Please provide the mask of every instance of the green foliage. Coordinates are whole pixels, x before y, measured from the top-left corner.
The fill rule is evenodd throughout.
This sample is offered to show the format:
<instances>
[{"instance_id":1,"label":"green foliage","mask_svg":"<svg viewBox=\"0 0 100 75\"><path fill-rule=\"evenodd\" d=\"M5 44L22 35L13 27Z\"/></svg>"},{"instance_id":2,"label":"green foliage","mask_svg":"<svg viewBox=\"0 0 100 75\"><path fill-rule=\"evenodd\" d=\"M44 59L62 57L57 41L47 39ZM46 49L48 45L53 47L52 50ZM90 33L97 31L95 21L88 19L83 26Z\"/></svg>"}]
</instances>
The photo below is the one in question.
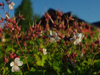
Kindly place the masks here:
<instances>
[{"instance_id":1,"label":"green foliage","mask_svg":"<svg viewBox=\"0 0 100 75\"><path fill-rule=\"evenodd\" d=\"M11 72L8 74L6 75L23 75L22 71L18 71L20 72Z\"/></svg>"},{"instance_id":2,"label":"green foliage","mask_svg":"<svg viewBox=\"0 0 100 75\"><path fill-rule=\"evenodd\" d=\"M17 7L15 11L15 16L19 16L21 14L23 16L24 20L20 20L19 25L21 25L23 31L29 30L27 29L31 26L28 25L32 25L33 21L36 25L36 22L40 19L40 15L36 14L34 14L34 11L32 7L32 2L29 0L22 0L22 4L21 2L20 6Z\"/></svg>"},{"instance_id":3,"label":"green foliage","mask_svg":"<svg viewBox=\"0 0 100 75\"><path fill-rule=\"evenodd\" d=\"M32 9L32 4L30 0L22 0L22 4L21 2L20 7L19 5L17 9L16 7L15 14L17 16L20 14L24 16L22 17L26 19L25 20L21 20L19 23L20 26L21 24L22 30L26 31L24 30L28 30L29 26L29 24L32 24L33 20L33 16L34 12L33 14L34 11Z\"/></svg>"},{"instance_id":4,"label":"green foliage","mask_svg":"<svg viewBox=\"0 0 100 75\"><path fill-rule=\"evenodd\" d=\"M39 20L40 19L40 15L38 14L34 14L33 18L33 22L36 24Z\"/></svg>"},{"instance_id":5,"label":"green foliage","mask_svg":"<svg viewBox=\"0 0 100 75\"><path fill-rule=\"evenodd\" d=\"M55 33L52 33L55 35L51 35L51 38L48 38L49 34L50 35L49 31L43 30L41 29L40 25L36 25L31 29L27 32L24 32L18 29L15 24L13 25L13 23L10 24L8 19L7 23L8 24L8 28L6 27L2 29L0 29L0 38L2 39L1 35L2 36L4 33L5 35L7 34L6 40L4 41L1 40L0 45L0 72L5 75L47 75L94 75L100 74L100 39L98 38L96 38L100 36L100 34L95 32L95 30L91 33L90 32L86 32L84 33L84 37L77 37L73 39L76 39L72 41L69 39L73 37L71 36L75 36L74 34L77 32L79 33L82 29L79 24L79 30L77 29L75 29L76 31L72 31L77 27L70 27L70 25L68 30L69 32L65 31L65 35L64 33L64 29L59 29L59 32L57 29L57 34L55 28L52 30L55 30ZM30 0L23 0L21 4L16 10L16 14L18 13L22 14L25 19L23 22L22 19L19 23L19 24L23 23L22 26L23 26L22 29L27 28L26 30L28 29L27 25L33 25L31 24L33 19L33 13L31 9L31 4ZM24 65L20 66L19 65L20 71L18 72L11 72L11 68L10 64L17 57L19 57L23 64ZM49 14L46 14L44 19L48 21L47 22L52 20L52 16L51 18ZM39 17L40 16L36 15L34 17L34 22L36 22ZM77 39L79 43L76 45L74 45L74 41L76 41ZM40 36L41 32L42 30L44 35ZM67 22L65 23L69 23L68 19L70 19L67 16ZM86 30L90 30L90 29L87 25ZM60 22L60 18L58 22L63 23L63 21ZM16 63L14 65L14 66L18 66ZM62 34L63 33L64 35L61 36L60 33ZM61 40L56 39L59 37ZM57 16L58 19L61 16ZM95 35L93 35L93 33L94 31L95 33ZM57 23L57 27L59 24L60 23ZM84 26L83 26L84 29L86 27ZM60 15L62 14L60 13L59 13ZM12 20L10 18L11 22ZM10 25L12 25L13 26L9 26ZM6 32L3 31L7 30L6 31ZM63 20L62 18L61 20ZM60 25L62 25L61 23ZM86 25L85 23L84 25ZM34 33L34 37L33 35ZM81 36L80 34L79 36ZM70 28L70 31L69 30ZM65 36L67 37L64 37ZM56 41L53 41L54 40Z\"/></svg>"},{"instance_id":6,"label":"green foliage","mask_svg":"<svg viewBox=\"0 0 100 75\"><path fill-rule=\"evenodd\" d=\"M95 60L94 63L94 67L98 69L100 69L100 60Z\"/></svg>"}]
</instances>

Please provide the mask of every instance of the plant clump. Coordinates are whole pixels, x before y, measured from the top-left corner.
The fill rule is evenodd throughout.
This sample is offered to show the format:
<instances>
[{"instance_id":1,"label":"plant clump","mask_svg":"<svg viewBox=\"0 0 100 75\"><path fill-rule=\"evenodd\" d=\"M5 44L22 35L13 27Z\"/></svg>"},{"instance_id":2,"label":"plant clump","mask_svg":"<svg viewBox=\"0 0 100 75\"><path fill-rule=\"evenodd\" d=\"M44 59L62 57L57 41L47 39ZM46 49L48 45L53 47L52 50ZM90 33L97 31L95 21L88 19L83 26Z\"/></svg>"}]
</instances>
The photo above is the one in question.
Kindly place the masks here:
<instances>
[{"instance_id":1,"label":"plant clump","mask_svg":"<svg viewBox=\"0 0 100 75\"><path fill-rule=\"evenodd\" d=\"M100 30L98 28L94 27L90 24L80 19L73 17L71 13L63 13L63 12L51 9L49 11L44 14L42 18L35 24L33 24L29 27L28 31L22 31L21 26L18 22L19 22L25 18L20 14L17 16L10 17L9 14L10 13L6 11L4 12L6 17L4 17L0 16L0 25L3 25L3 27L0 27L0 40L1 38L0 45L0 55L1 53L0 60L0 64L1 62L0 69L0 74L3 75L15 75L13 74L20 75L29 75L33 74L40 75L40 74L47 75L47 74L54 75L95 75L100 74L100 32L99 34ZM9 10L11 11L15 8L14 7L15 4L9 0L5 0ZM3 11L4 9L5 3L0 2L0 7Z\"/></svg>"}]
</instances>

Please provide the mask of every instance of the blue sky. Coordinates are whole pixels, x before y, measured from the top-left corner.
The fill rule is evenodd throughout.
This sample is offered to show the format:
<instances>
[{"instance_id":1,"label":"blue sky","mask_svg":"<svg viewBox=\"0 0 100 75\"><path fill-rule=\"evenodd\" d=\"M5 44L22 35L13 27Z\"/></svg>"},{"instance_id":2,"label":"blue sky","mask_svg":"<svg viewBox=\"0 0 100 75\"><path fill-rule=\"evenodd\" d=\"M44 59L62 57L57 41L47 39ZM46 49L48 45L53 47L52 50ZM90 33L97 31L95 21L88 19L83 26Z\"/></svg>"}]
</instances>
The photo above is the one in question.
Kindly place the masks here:
<instances>
[{"instance_id":1,"label":"blue sky","mask_svg":"<svg viewBox=\"0 0 100 75\"><path fill-rule=\"evenodd\" d=\"M32 7L34 8L34 12L41 15L42 17L43 13L44 13L50 8L55 8L53 9L59 10L65 13L66 12L67 12L71 11L73 15L75 14L76 15L80 18L90 23L100 21L100 0L31 0L33 4ZM20 6L20 4L22 0L10 0L13 1L15 4L14 8L16 8L19 4ZM4 16L3 12L0 11L0 15ZM13 13L13 12L12 10L10 13L10 17ZM0 0L1 3L3 0ZM5 9L7 8L6 6Z\"/></svg>"}]
</instances>

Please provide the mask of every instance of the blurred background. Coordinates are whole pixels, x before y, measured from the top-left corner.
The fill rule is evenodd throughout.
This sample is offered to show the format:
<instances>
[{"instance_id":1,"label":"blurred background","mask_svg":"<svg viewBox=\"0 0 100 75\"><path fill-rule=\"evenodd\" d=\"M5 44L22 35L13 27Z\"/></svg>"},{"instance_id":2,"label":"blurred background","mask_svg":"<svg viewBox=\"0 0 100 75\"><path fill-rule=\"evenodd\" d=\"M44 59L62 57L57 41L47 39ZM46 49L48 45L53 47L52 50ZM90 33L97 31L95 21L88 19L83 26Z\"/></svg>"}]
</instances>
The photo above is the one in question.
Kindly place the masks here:
<instances>
[{"instance_id":1,"label":"blurred background","mask_svg":"<svg viewBox=\"0 0 100 75\"><path fill-rule=\"evenodd\" d=\"M26 18L27 17L27 13L29 18L31 17L30 24L31 22L31 20L37 20L46 12L51 8L55 9L56 10L62 11L63 13L71 11L73 13L71 14L77 16L77 17L82 19L89 23L96 23L98 22L99 24L100 18L100 14L99 16L100 12L100 0L10 0L13 1L15 3L14 10L15 11L9 11L10 18L11 16L12 18L14 12L17 16L19 13L20 13L25 16L22 16ZM0 9L0 16L1 14L3 18L4 16L5 18L5 14L4 11L1 11L3 9ZM8 11L8 7L9 6L5 5L5 11ZM4 2L5 4L5 0L0 0L0 2Z\"/></svg>"}]
</instances>

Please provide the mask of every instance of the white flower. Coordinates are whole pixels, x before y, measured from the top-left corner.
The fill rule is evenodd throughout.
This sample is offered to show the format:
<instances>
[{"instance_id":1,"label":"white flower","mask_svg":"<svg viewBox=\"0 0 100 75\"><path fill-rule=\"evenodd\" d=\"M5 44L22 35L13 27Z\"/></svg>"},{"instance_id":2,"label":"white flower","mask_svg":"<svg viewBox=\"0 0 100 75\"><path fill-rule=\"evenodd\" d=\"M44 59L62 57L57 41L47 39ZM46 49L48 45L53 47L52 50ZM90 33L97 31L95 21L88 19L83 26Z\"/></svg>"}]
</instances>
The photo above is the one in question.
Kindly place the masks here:
<instances>
[{"instance_id":1,"label":"white flower","mask_svg":"<svg viewBox=\"0 0 100 75\"><path fill-rule=\"evenodd\" d=\"M3 42L5 42L5 38L4 37L0 40Z\"/></svg>"},{"instance_id":2,"label":"white flower","mask_svg":"<svg viewBox=\"0 0 100 75\"><path fill-rule=\"evenodd\" d=\"M12 1L9 5L9 9L13 10L13 6L16 4L13 2Z\"/></svg>"},{"instance_id":3,"label":"white flower","mask_svg":"<svg viewBox=\"0 0 100 75\"><path fill-rule=\"evenodd\" d=\"M43 48L43 54L46 55L47 54L47 50Z\"/></svg>"},{"instance_id":4,"label":"white flower","mask_svg":"<svg viewBox=\"0 0 100 75\"><path fill-rule=\"evenodd\" d=\"M83 57L84 55L85 54L81 53L80 57Z\"/></svg>"},{"instance_id":5,"label":"white flower","mask_svg":"<svg viewBox=\"0 0 100 75\"><path fill-rule=\"evenodd\" d=\"M21 69L17 66L22 66L23 64L23 62L19 60L21 59L19 58L15 58L14 61L11 62L10 65L12 67L11 71L13 72L17 72Z\"/></svg>"},{"instance_id":6,"label":"white flower","mask_svg":"<svg viewBox=\"0 0 100 75\"><path fill-rule=\"evenodd\" d=\"M5 34L4 34L2 39L0 40L3 42L5 42Z\"/></svg>"},{"instance_id":7,"label":"white flower","mask_svg":"<svg viewBox=\"0 0 100 75\"><path fill-rule=\"evenodd\" d=\"M51 40L55 42L56 42L56 41L61 39L62 38L58 37L56 32L52 32L50 29L49 33L50 31L50 35L47 36L51 39L49 40ZM52 36L53 36L53 37L52 38Z\"/></svg>"},{"instance_id":8,"label":"white flower","mask_svg":"<svg viewBox=\"0 0 100 75\"><path fill-rule=\"evenodd\" d=\"M72 40L76 40L74 42L74 45L78 45L82 40L83 36L84 37L83 33L76 33L73 38L70 38L71 42Z\"/></svg>"},{"instance_id":9,"label":"white flower","mask_svg":"<svg viewBox=\"0 0 100 75\"><path fill-rule=\"evenodd\" d=\"M43 31L41 31L39 36L43 36L43 33L46 31L41 30Z\"/></svg>"},{"instance_id":10,"label":"white flower","mask_svg":"<svg viewBox=\"0 0 100 75\"><path fill-rule=\"evenodd\" d=\"M2 36L4 37L0 40L3 42L5 42L5 36Z\"/></svg>"}]
</instances>

